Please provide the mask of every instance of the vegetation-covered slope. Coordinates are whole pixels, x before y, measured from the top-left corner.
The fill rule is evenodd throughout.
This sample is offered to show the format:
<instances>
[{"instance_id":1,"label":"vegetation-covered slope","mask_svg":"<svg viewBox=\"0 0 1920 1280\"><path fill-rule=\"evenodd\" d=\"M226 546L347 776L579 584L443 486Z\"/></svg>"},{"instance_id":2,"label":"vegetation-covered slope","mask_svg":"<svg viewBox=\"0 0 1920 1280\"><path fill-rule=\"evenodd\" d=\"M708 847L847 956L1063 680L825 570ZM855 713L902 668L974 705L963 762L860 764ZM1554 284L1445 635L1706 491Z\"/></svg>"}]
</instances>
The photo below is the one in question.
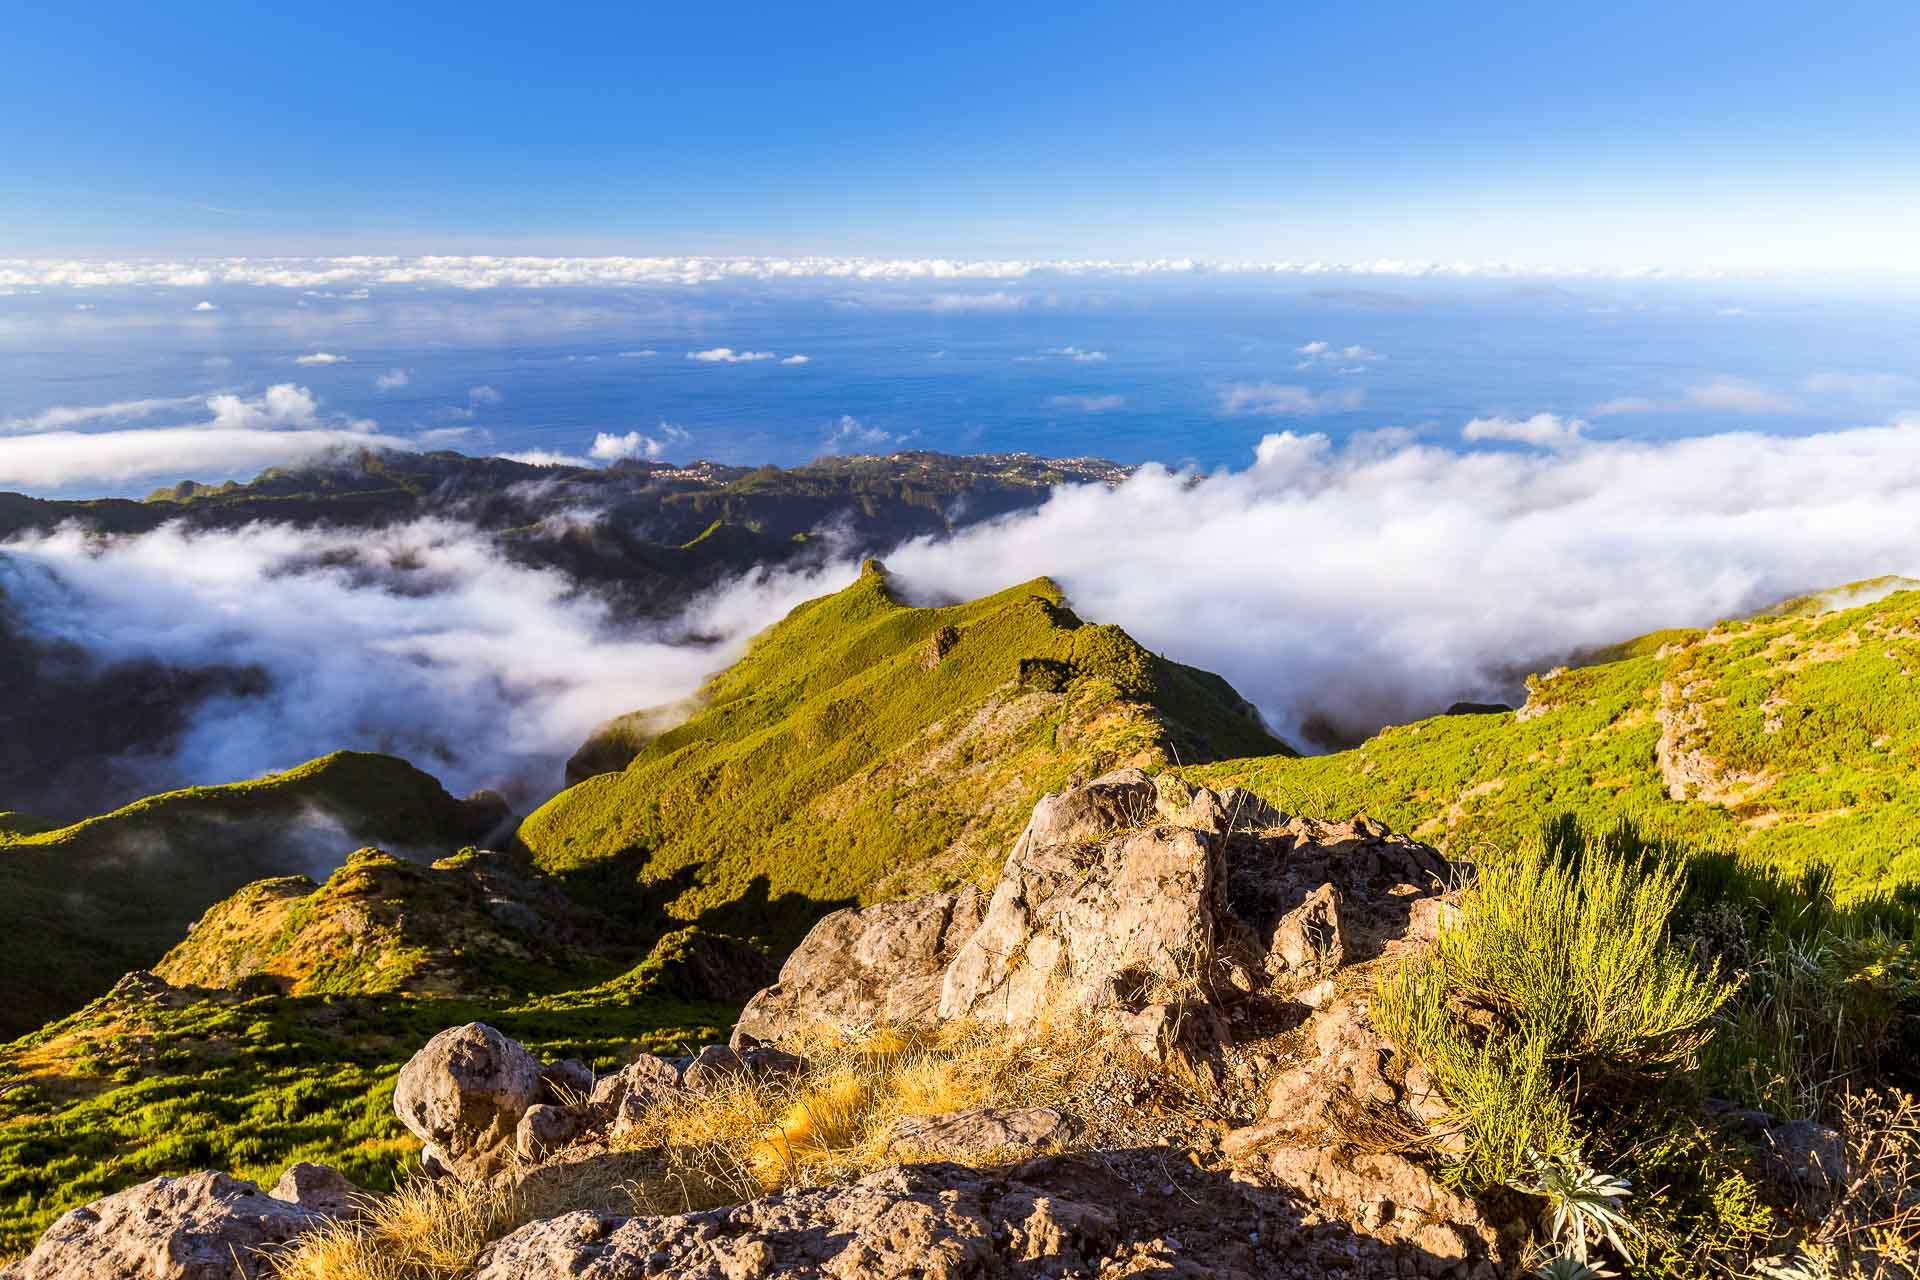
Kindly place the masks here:
<instances>
[{"instance_id":1,"label":"vegetation-covered slope","mask_svg":"<svg viewBox=\"0 0 1920 1280\"><path fill-rule=\"evenodd\" d=\"M1149 654L1117 628L1085 624L1064 606L1059 589L1043 578L972 603L944 608L909 608L890 595L884 570L870 561L858 582L841 593L804 604L758 639L744 659L708 682L694 716L658 737L626 744L635 754L623 770L587 778L525 819L519 836L542 868L636 879L671 918L786 941L830 905L914 886L970 878L996 863L1041 793L1113 766L1286 750L1223 680Z\"/></svg>"},{"instance_id":2,"label":"vegetation-covered slope","mask_svg":"<svg viewBox=\"0 0 1920 1280\"><path fill-rule=\"evenodd\" d=\"M1692 847L1735 851L1790 873L1817 863L1831 865L1844 893L1887 888L1920 879L1920 592L1903 591L1839 612L1810 612L1805 597L1790 612L1723 622L1709 630L1659 632L1597 656L1611 660L1530 678L1528 703L1517 713L1444 716L1386 730L1355 749L1313 758L1234 761L1195 772L1212 783L1240 782L1290 811L1368 813L1464 855L1480 844L1515 848L1547 814L1573 814L1602 826L1626 816Z\"/></svg>"},{"instance_id":3,"label":"vegetation-covered slope","mask_svg":"<svg viewBox=\"0 0 1920 1280\"><path fill-rule=\"evenodd\" d=\"M0 1004L0 1035L12 1036L71 1011L129 970L154 964L208 906L258 878L332 869L355 845L379 843L391 848L451 851L481 839L507 816L500 805L456 800L431 777L398 759L371 754L337 753L288 771L245 782L166 793L72 825L36 832L24 824L0 824L0 971L9 974L7 996Z\"/></svg>"}]
</instances>

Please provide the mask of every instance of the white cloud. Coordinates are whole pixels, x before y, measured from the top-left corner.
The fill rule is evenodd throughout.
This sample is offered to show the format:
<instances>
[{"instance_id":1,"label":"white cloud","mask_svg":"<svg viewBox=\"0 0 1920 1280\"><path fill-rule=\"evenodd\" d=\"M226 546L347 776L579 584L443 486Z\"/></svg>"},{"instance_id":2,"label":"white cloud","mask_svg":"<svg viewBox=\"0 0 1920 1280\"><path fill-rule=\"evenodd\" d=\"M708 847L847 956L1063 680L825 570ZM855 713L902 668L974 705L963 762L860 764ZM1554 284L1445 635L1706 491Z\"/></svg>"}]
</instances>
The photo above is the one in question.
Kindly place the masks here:
<instances>
[{"instance_id":1,"label":"white cloud","mask_svg":"<svg viewBox=\"0 0 1920 1280\"><path fill-rule=\"evenodd\" d=\"M1355 376L1367 373L1369 365L1383 358L1377 352L1358 344L1339 346L1325 340L1313 340L1295 348L1295 353L1302 357L1293 367L1298 371L1309 371L1334 366L1333 371L1342 376Z\"/></svg>"},{"instance_id":2,"label":"white cloud","mask_svg":"<svg viewBox=\"0 0 1920 1280\"><path fill-rule=\"evenodd\" d=\"M849 449L874 448L904 443L918 433L896 434L869 425L850 415L842 415L830 428L823 447L823 453L831 454Z\"/></svg>"},{"instance_id":3,"label":"white cloud","mask_svg":"<svg viewBox=\"0 0 1920 1280\"><path fill-rule=\"evenodd\" d=\"M1587 424L1579 419L1547 413L1537 413L1525 419L1493 418L1477 418L1469 421L1462 430L1462 437L1471 442L1494 441L1518 442L1548 449L1564 449L1581 442Z\"/></svg>"},{"instance_id":4,"label":"white cloud","mask_svg":"<svg viewBox=\"0 0 1920 1280\"><path fill-rule=\"evenodd\" d=\"M1118 394L1097 395L1089 394L1064 394L1050 397L1047 402L1050 407L1075 410L1085 413L1094 414L1121 409L1126 405L1126 396Z\"/></svg>"},{"instance_id":5,"label":"white cloud","mask_svg":"<svg viewBox=\"0 0 1920 1280\"><path fill-rule=\"evenodd\" d=\"M219 309L216 304L206 300L202 300L191 309L196 312L213 312Z\"/></svg>"},{"instance_id":6,"label":"white cloud","mask_svg":"<svg viewBox=\"0 0 1920 1280\"><path fill-rule=\"evenodd\" d=\"M494 457L540 467L589 467L594 464L587 458L562 452L543 449L498 452Z\"/></svg>"},{"instance_id":7,"label":"white cloud","mask_svg":"<svg viewBox=\"0 0 1920 1280\"><path fill-rule=\"evenodd\" d=\"M757 576L706 595L682 616L648 627L621 621L565 576L513 563L489 536L465 525L430 521L383 529L313 530L272 523L198 534L173 524L148 535L100 540L73 530L5 546L7 595L45 631L71 640L104 660L148 659L179 666L218 662L260 670L271 684L259 698L218 698L202 706L168 759L150 761L152 790L256 776L342 747L393 752L431 769L457 794L497 786L524 812L561 785L564 760L610 713L678 701L743 650L749 638L804 599L852 580ZM678 643L686 633L715 637L715 645Z\"/></svg>"},{"instance_id":8,"label":"white cloud","mask_svg":"<svg viewBox=\"0 0 1920 1280\"><path fill-rule=\"evenodd\" d=\"M784 358L779 363L791 366L804 365L810 362L810 357L803 354L795 354Z\"/></svg>"},{"instance_id":9,"label":"white cloud","mask_svg":"<svg viewBox=\"0 0 1920 1280\"><path fill-rule=\"evenodd\" d=\"M59 429L0 439L0 485L57 491L79 486L124 485L147 479L222 478L253 474L269 466L308 460L346 449L375 448L412 449L412 441L380 434L372 422L324 418L308 389L282 383L251 399L225 392L205 399L212 420L194 425L137 428L83 433Z\"/></svg>"},{"instance_id":10,"label":"white cloud","mask_svg":"<svg viewBox=\"0 0 1920 1280\"><path fill-rule=\"evenodd\" d=\"M608 462L640 457L655 459L661 457L670 446L688 439L689 433L678 426L662 421L657 428L658 436L633 431L620 435L604 432L597 434L588 454L592 459Z\"/></svg>"},{"instance_id":11,"label":"white cloud","mask_svg":"<svg viewBox=\"0 0 1920 1280\"><path fill-rule=\"evenodd\" d=\"M204 398L199 396L152 398L116 402L93 406L56 406L26 417L0 421L0 432L14 433L56 430L103 421L128 421L141 420L163 412L204 404Z\"/></svg>"},{"instance_id":12,"label":"white cloud","mask_svg":"<svg viewBox=\"0 0 1920 1280\"><path fill-rule=\"evenodd\" d=\"M1326 393L1316 393L1303 386L1268 383L1236 383L1228 386L1219 395L1219 409L1227 415L1308 416L1358 408L1364 401L1364 394L1357 386Z\"/></svg>"},{"instance_id":13,"label":"white cloud","mask_svg":"<svg viewBox=\"0 0 1920 1280\"><path fill-rule=\"evenodd\" d=\"M730 364L771 360L775 358L775 353L764 351L736 351L732 348L723 346L699 351L689 351L685 358L704 363L717 363Z\"/></svg>"},{"instance_id":14,"label":"white cloud","mask_svg":"<svg viewBox=\"0 0 1920 1280\"><path fill-rule=\"evenodd\" d=\"M320 351L296 357L294 363L304 366L327 366L346 362L348 357L334 353Z\"/></svg>"},{"instance_id":15,"label":"white cloud","mask_svg":"<svg viewBox=\"0 0 1920 1280\"><path fill-rule=\"evenodd\" d=\"M206 368L219 369L231 367L234 362L232 358L224 355L214 355L207 358L201 362Z\"/></svg>"},{"instance_id":16,"label":"white cloud","mask_svg":"<svg viewBox=\"0 0 1920 1280\"><path fill-rule=\"evenodd\" d=\"M433 449L450 446L468 441L480 434L480 429L472 426L459 426L426 429L416 433L415 440L422 448Z\"/></svg>"},{"instance_id":17,"label":"white cloud","mask_svg":"<svg viewBox=\"0 0 1920 1280\"><path fill-rule=\"evenodd\" d=\"M659 354L656 349L641 349L618 352L618 358L627 359L636 359L653 357Z\"/></svg>"},{"instance_id":18,"label":"white cloud","mask_svg":"<svg viewBox=\"0 0 1920 1280\"><path fill-rule=\"evenodd\" d=\"M432 255L250 259L239 257L144 262L61 259L0 259L0 288L151 286L203 289L214 286L278 287L305 290L350 289L382 285L463 289L656 286L694 286L752 281L812 280L883 285L916 282L959 284L1077 278L1226 275L1297 278L1350 277L1513 280L1534 278L1611 279L1711 278L1717 273L1686 266L1593 267L1501 262L1439 262L1418 259L1382 258L1341 262L1291 260L1202 262L1191 258L1129 259L906 259L851 256L747 257L536 257ZM911 304L938 310L1011 310L1026 305L1028 298L1002 290L982 293L940 293Z\"/></svg>"},{"instance_id":19,"label":"white cloud","mask_svg":"<svg viewBox=\"0 0 1920 1280\"><path fill-rule=\"evenodd\" d=\"M1558 452L1455 450L1382 436L1341 448L1320 434L1268 434L1248 468L1205 474L1148 468L1115 490L1095 485L1059 492L1040 510L887 553L884 560L919 598L967 599L1044 572L1060 580L1082 617L1121 624L1148 647L1225 675L1289 733L1318 713L1360 730L1435 712L1458 700L1505 701L1516 696L1514 670L1663 627L1706 623L1811 588L1887 573L1920 574L1920 415L1901 424L1792 438L1747 432L1655 443L1599 440Z\"/></svg>"},{"instance_id":20,"label":"white cloud","mask_svg":"<svg viewBox=\"0 0 1920 1280\"><path fill-rule=\"evenodd\" d=\"M468 388L467 396L469 404L475 406L491 406L500 404L504 398L501 392L489 385L482 384Z\"/></svg>"},{"instance_id":21,"label":"white cloud","mask_svg":"<svg viewBox=\"0 0 1920 1280\"><path fill-rule=\"evenodd\" d=\"M1702 384L1689 387L1686 392L1687 402L1696 408L1750 414L1784 414L1797 412L1800 406L1790 397L1751 381L1723 375Z\"/></svg>"},{"instance_id":22,"label":"white cloud","mask_svg":"<svg viewBox=\"0 0 1920 1280\"><path fill-rule=\"evenodd\" d=\"M406 369L393 368L377 376L374 381L374 387L378 390L384 391L400 389L408 386L410 382L410 374Z\"/></svg>"},{"instance_id":23,"label":"white cloud","mask_svg":"<svg viewBox=\"0 0 1920 1280\"><path fill-rule=\"evenodd\" d=\"M1109 359L1104 351L1086 349L1075 346L1066 346L1046 349L1041 352L1042 356L1063 358L1082 363L1102 363Z\"/></svg>"}]
</instances>

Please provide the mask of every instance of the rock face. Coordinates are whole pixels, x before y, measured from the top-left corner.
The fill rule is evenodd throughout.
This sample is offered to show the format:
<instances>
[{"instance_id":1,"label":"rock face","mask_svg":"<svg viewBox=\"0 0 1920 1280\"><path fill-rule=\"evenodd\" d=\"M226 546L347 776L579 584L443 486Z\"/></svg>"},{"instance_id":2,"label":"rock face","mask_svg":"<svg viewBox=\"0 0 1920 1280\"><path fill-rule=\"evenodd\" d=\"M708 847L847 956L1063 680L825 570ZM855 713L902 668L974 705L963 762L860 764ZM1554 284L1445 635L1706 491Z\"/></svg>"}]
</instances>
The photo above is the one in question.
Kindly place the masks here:
<instances>
[{"instance_id":1,"label":"rock face","mask_svg":"<svg viewBox=\"0 0 1920 1280\"><path fill-rule=\"evenodd\" d=\"M581 1212L530 1224L495 1244L483 1255L473 1280L634 1280L661 1275L687 1280L948 1280L1161 1277L1195 1280L1323 1280L1330 1276L1454 1277L1489 1280L1501 1273L1484 1258L1361 1237L1318 1214L1291 1193L1200 1170L1159 1150L1104 1152L1099 1158L1047 1157L997 1171L934 1163L884 1169L850 1186L818 1188L766 1197L734 1207L667 1217L620 1218Z\"/></svg>"},{"instance_id":2,"label":"rock face","mask_svg":"<svg viewBox=\"0 0 1920 1280\"><path fill-rule=\"evenodd\" d=\"M761 1040L791 1040L823 1025L844 1028L865 1024L924 1025L937 1016L942 978L959 947L980 925L987 900L978 890L969 889L833 912L821 920L781 967L778 982L754 995L740 1016L737 1032Z\"/></svg>"},{"instance_id":3,"label":"rock face","mask_svg":"<svg viewBox=\"0 0 1920 1280\"><path fill-rule=\"evenodd\" d=\"M1077 1125L1068 1115L1052 1107L1003 1108L983 1107L941 1116L903 1118L894 1127L892 1140L896 1149L932 1151L948 1157L967 1157L1029 1155L1069 1144L1077 1135Z\"/></svg>"},{"instance_id":4,"label":"rock face","mask_svg":"<svg viewBox=\"0 0 1920 1280\"><path fill-rule=\"evenodd\" d=\"M542 1066L521 1045L485 1024L473 1023L439 1033L403 1067L395 1091L395 1111L407 1128L427 1145L426 1159L463 1178L487 1178L512 1163L517 1129L527 1109L543 1099Z\"/></svg>"},{"instance_id":5,"label":"rock face","mask_svg":"<svg viewBox=\"0 0 1920 1280\"><path fill-rule=\"evenodd\" d=\"M257 1185L207 1171L183 1177L161 1177L66 1213L46 1232L28 1258L0 1270L5 1280L263 1280L271 1274L268 1251L329 1220L326 1215L263 1193Z\"/></svg>"}]
</instances>

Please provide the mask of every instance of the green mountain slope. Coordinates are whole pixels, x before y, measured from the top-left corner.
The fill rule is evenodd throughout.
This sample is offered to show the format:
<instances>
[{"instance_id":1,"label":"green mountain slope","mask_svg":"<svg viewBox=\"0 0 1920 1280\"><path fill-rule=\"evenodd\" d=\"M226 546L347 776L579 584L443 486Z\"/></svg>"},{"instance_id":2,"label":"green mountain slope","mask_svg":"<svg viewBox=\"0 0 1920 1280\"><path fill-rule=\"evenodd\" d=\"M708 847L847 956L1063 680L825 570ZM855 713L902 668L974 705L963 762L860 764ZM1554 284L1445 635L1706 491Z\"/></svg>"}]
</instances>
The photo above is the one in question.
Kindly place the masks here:
<instances>
[{"instance_id":1,"label":"green mountain slope","mask_svg":"<svg viewBox=\"0 0 1920 1280\"><path fill-rule=\"evenodd\" d=\"M1065 607L1059 588L1044 578L971 603L944 608L910 608L890 594L884 569L870 561L858 582L841 593L804 604L757 639L745 658L708 682L690 719L655 737L589 744L582 757L631 759L623 769L580 781L524 820L518 835L539 867L638 885L669 921L687 921L786 942L830 905L911 887L968 879L995 863L1041 793L1123 762L1156 763L1285 750L1224 680L1149 654L1117 628L1085 624ZM626 719L607 731L615 737L637 733Z\"/></svg>"},{"instance_id":2,"label":"green mountain slope","mask_svg":"<svg viewBox=\"0 0 1920 1280\"><path fill-rule=\"evenodd\" d=\"M129 970L153 965L207 907L250 881L332 867L357 844L448 851L476 842L507 816L498 804L455 800L430 776L393 757L338 752L289 771L251 781L166 793L69 826L37 832L15 823L0 824L0 971L9 974L7 997L0 1005L0 1037L11 1037L78 1007Z\"/></svg>"},{"instance_id":3,"label":"green mountain slope","mask_svg":"<svg viewBox=\"0 0 1920 1280\"><path fill-rule=\"evenodd\" d=\"M1785 602L1787 613L1723 622L1708 630L1663 631L1597 655L1595 664L1530 678L1528 703L1517 713L1445 716L1385 730L1357 748L1316 758L1233 761L1193 772L1213 785L1237 781L1292 812L1365 812L1464 854L1480 844L1514 848L1548 814L1571 813L1604 825L1624 816L1693 845L1734 851L1786 871L1828 863L1844 892L1876 891L1920 880L1920 592L1901 591L1840 611L1814 612L1809 600L1872 597L1846 588Z\"/></svg>"}]
</instances>

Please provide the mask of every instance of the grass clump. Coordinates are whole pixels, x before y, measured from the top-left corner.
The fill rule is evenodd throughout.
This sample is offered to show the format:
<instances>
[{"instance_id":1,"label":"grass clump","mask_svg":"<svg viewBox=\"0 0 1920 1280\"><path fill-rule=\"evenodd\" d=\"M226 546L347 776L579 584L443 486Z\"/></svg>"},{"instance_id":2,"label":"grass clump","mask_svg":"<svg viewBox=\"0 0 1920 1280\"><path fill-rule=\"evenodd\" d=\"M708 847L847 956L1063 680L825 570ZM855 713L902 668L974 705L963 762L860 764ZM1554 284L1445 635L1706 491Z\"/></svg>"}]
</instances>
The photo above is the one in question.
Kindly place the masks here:
<instances>
[{"instance_id":1,"label":"grass clump","mask_svg":"<svg viewBox=\"0 0 1920 1280\"><path fill-rule=\"evenodd\" d=\"M1686 891L1684 871L1675 865L1642 862L1601 846L1568 851L1541 839L1517 856L1486 868L1462 898L1458 920L1443 928L1434 947L1383 976L1372 1011L1383 1032L1432 1071L1463 1146L1452 1167L1462 1182L1476 1188L1523 1183L1538 1162L1566 1159L1579 1149L1578 1113L1585 1094L1661 1076L1690 1063L1712 1035L1712 1019L1734 991L1714 968L1703 974L1687 951L1671 943L1667 924Z\"/></svg>"},{"instance_id":2,"label":"grass clump","mask_svg":"<svg viewBox=\"0 0 1920 1280\"><path fill-rule=\"evenodd\" d=\"M361 1217L336 1221L301 1237L292 1249L274 1260L276 1280L455 1280L467 1274L482 1248L523 1222L522 1204L511 1187L498 1183L468 1183L453 1179L429 1180L416 1177L386 1195L370 1199Z\"/></svg>"},{"instance_id":3,"label":"grass clump","mask_svg":"<svg viewBox=\"0 0 1920 1280\"><path fill-rule=\"evenodd\" d=\"M910 1034L884 1029L810 1049L804 1075L766 1080L737 1076L705 1092L671 1095L618 1140L622 1148L647 1155L647 1171L628 1188L640 1212L675 1213L728 1204L795 1187L850 1181L887 1164L923 1157L989 1164L1003 1152L956 1153L922 1149L898 1138L896 1127L903 1119L947 1114L989 1104L1006 1107L1053 1106L1073 1115L1092 1082L1124 1067L1103 1039L1070 1018L1026 1038L1011 1039L1003 1029L966 1024L950 1025L936 1033Z\"/></svg>"}]
</instances>

